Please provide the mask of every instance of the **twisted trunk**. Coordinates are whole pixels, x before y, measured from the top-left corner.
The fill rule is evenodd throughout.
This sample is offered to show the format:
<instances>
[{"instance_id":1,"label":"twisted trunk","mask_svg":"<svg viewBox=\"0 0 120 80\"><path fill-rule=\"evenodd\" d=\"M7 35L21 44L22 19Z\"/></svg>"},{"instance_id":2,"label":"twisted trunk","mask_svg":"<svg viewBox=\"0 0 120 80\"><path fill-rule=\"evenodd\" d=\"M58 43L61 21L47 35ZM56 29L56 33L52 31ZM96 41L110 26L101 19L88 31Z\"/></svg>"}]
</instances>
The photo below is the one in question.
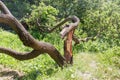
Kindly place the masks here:
<instances>
[{"instance_id":1,"label":"twisted trunk","mask_svg":"<svg viewBox=\"0 0 120 80\"><path fill-rule=\"evenodd\" d=\"M40 54L47 53L48 53L48 54L61 68L64 64L65 59L64 58L60 53L52 44L45 42L39 41L32 37L23 26L11 13L8 9L1 0L0 2L0 9L3 13L4 14L0 14L0 23L3 23L9 25L18 35L20 39L23 43L25 46L30 47L33 49L31 52L23 53L14 51L14 50L9 49L1 47L0 48L0 53L3 53L13 57L19 60L26 60L34 58L40 55ZM69 20L74 20L74 16L73 19L71 16L68 20L68 17L66 21L65 19L65 22ZM64 22L62 23L60 23L60 25L64 24ZM67 31L67 34L69 31L71 30ZM72 26L74 25L73 23ZM75 24L76 26L76 23Z\"/></svg>"}]
</instances>

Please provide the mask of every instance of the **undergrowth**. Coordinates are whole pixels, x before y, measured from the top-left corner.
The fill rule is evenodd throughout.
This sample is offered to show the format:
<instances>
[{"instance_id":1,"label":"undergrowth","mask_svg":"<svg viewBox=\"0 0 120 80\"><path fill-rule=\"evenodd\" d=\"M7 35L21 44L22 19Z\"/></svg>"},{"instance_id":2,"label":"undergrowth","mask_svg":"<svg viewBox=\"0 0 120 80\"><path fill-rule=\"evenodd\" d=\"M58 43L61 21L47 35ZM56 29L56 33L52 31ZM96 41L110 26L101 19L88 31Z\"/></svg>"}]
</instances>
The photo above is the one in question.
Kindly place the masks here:
<instances>
[{"instance_id":1,"label":"undergrowth","mask_svg":"<svg viewBox=\"0 0 120 80\"><path fill-rule=\"evenodd\" d=\"M21 79L22 80L119 80L120 78L120 47L118 46L113 47L111 48L107 42L102 42L104 41L99 42L99 40L93 42L91 41L84 43L82 43L78 45L73 47L74 60L74 64L72 65L67 65L69 66L62 68L64 69L59 68L57 64L46 54L43 54L33 59L24 61L19 61L11 57L4 54L0 54L0 64L1 64L7 67L21 71L25 74ZM9 48L13 49L17 51L27 52L32 50L31 48L25 47L19 39L17 35L12 33L1 30L0 31L0 46ZM63 56L63 40L59 38L61 37L58 35L53 33L53 34L46 35L43 39L39 36L37 35L36 39L51 43L52 44L60 51ZM14 80L17 80L17 76L16 79Z\"/></svg>"}]
</instances>

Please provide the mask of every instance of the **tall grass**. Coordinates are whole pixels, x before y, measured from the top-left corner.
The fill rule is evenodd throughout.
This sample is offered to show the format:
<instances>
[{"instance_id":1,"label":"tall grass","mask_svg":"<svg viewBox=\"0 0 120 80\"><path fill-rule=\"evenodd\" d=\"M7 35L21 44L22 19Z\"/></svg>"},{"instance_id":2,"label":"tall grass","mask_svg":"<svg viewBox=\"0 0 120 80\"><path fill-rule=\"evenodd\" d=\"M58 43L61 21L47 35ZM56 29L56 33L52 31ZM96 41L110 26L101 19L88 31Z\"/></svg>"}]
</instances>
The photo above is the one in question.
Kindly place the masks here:
<instances>
[{"instance_id":1,"label":"tall grass","mask_svg":"<svg viewBox=\"0 0 120 80\"><path fill-rule=\"evenodd\" d=\"M84 43L82 43L76 46L73 46L74 63L71 67L71 65L69 65L63 69L59 68L57 64L46 54L41 55L33 59L25 61L19 61L9 56L0 53L0 64L9 67L13 69L16 69L23 72L25 74L24 77L21 78L21 80L96 80L94 79L101 80L118 80L120 79L120 75L119 71L120 67L119 68L120 60L119 56L120 56L119 50L120 52L120 47L117 46L117 47L110 48L110 46L105 44L107 44L107 42L99 42L99 40L93 42L91 41ZM20 40L19 39L17 35L12 33L1 30L0 31L0 46L13 49L17 51L21 51L23 52L30 51L33 49L24 46ZM53 33L46 35L43 39L41 35L35 34L34 35L35 38L42 41L48 42L52 44L63 54L63 41L58 34ZM17 78L15 79L17 80ZM86 52L88 53L85 53Z\"/></svg>"}]
</instances>

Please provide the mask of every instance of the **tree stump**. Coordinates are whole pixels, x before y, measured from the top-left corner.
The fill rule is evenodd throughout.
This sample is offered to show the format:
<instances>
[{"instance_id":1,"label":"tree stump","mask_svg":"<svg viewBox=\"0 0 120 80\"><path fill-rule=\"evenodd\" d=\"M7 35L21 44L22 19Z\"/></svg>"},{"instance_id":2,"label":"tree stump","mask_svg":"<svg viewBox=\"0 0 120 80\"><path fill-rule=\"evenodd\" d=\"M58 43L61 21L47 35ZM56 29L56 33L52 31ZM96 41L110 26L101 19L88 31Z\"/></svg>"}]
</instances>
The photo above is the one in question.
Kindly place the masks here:
<instances>
[{"instance_id":1,"label":"tree stump","mask_svg":"<svg viewBox=\"0 0 120 80\"><path fill-rule=\"evenodd\" d=\"M72 47L72 41L75 28L75 26L74 25L70 26L72 25L65 25L61 32L60 33L62 38L64 38L66 35L66 39L64 41L64 54L65 60L67 64L73 64L73 60Z\"/></svg>"},{"instance_id":2,"label":"tree stump","mask_svg":"<svg viewBox=\"0 0 120 80\"><path fill-rule=\"evenodd\" d=\"M73 60L72 49L72 38L74 31L73 30L71 31L67 34L67 37L64 42L64 55L66 62L66 63L71 64L73 64Z\"/></svg>"}]
</instances>

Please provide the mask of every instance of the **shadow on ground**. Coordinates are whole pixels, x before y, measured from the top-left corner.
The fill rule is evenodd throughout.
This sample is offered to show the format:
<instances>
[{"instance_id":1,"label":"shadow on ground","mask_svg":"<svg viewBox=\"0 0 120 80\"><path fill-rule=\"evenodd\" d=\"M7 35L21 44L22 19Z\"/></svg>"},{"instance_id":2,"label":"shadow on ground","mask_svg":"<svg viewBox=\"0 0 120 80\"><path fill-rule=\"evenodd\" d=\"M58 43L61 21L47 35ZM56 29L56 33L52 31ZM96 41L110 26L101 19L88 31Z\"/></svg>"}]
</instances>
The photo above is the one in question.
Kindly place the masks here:
<instances>
[{"instance_id":1,"label":"shadow on ground","mask_svg":"<svg viewBox=\"0 0 120 80\"><path fill-rule=\"evenodd\" d=\"M0 74L0 80L16 80L14 79L22 80L20 79L24 76L21 74L17 71L11 71L7 70L9 71L6 70L5 71L1 71Z\"/></svg>"},{"instance_id":2,"label":"shadow on ground","mask_svg":"<svg viewBox=\"0 0 120 80\"><path fill-rule=\"evenodd\" d=\"M50 68L48 69L47 69L44 71L38 70L40 69L36 70L33 70L27 74L21 77L20 79L23 80L37 80L37 78L42 79L43 79L44 74L45 75L49 76L53 74L54 72L54 70ZM43 74L43 72L44 72L44 73Z\"/></svg>"}]
</instances>

